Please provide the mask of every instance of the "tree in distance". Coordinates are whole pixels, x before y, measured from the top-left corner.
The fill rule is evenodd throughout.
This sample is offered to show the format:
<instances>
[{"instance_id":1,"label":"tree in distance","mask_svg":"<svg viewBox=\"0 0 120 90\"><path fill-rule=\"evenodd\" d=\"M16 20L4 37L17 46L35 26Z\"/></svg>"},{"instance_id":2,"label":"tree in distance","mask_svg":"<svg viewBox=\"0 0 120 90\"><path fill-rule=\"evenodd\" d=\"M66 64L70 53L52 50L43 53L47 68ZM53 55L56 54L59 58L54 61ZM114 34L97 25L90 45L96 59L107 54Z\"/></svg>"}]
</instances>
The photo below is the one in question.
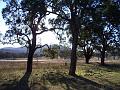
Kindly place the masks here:
<instances>
[{"instance_id":1,"label":"tree in distance","mask_svg":"<svg viewBox=\"0 0 120 90\"><path fill-rule=\"evenodd\" d=\"M78 45L79 45L78 49L81 48L79 49L83 51L83 54L85 58L85 63L88 64L89 64L89 61L93 54L93 47L92 38L93 40L92 36L93 32L89 25L88 24L89 23L90 23L88 20L87 24L85 22L81 29L80 34L79 32Z\"/></svg>"},{"instance_id":2,"label":"tree in distance","mask_svg":"<svg viewBox=\"0 0 120 90\"><path fill-rule=\"evenodd\" d=\"M50 49L46 49L48 48L43 49L43 55L46 57L50 57L48 58L53 59L58 58L59 46L57 45L54 45L50 46Z\"/></svg>"},{"instance_id":3,"label":"tree in distance","mask_svg":"<svg viewBox=\"0 0 120 90\"><path fill-rule=\"evenodd\" d=\"M107 1L103 1L103 3L97 7L97 10L96 8L93 14L93 24L92 24L94 35L93 33L93 38L94 48L96 48L101 54L101 65L104 65L105 64L104 60L105 62L105 54L108 50L111 45L116 45L114 44L118 42L118 38L117 40L119 33L118 35L119 30L120 16L120 9L119 11L120 6L119 2L116 2L113 0L113 2L110 0L105 0Z\"/></svg>"}]
</instances>

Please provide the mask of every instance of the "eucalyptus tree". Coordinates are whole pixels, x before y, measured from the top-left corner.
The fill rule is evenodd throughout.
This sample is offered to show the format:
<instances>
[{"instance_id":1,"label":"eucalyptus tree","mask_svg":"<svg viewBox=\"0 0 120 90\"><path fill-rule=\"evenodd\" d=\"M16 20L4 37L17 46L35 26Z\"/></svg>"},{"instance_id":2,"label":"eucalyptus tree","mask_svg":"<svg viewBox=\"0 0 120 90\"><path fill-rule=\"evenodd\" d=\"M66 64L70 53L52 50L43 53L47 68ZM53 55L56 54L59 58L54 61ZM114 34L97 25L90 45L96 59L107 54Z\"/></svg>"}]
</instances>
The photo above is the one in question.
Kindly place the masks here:
<instances>
[{"instance_id":1,"label":"eucalyptus tree","mask_svg":"<svg viewBox=\"0 0 120 90\"><path fill-rule=\"evenodd\" d=\"M102 1L103 0L99 1L99 5L97 5L92 17L93 17L93 24L94 36L93 34L94 38L94 43L95 43L94 45L96 49L100 51L101 55L101 63L102 65L106 64L104 63L105 59L105 54L107 51L110 45L117 42L119 40L115 39L118 37L117 33L119 32L118 29L117 29L120 22L120 11L119 2L114 0L106 0L102 2Z\"/></svg>"},{"instance_id":2,"label":"eucalyptus tree","mask_svg":"<svg viewBox=\"0 0 120 90\"><path fill-rule=\"evenodd\" d=\"M109 48L109 46L114 45L119 42L119 38L120 28L119 30L120 22L120 2L117 0L98 0L94 2L97 4L91 4L93 5L92 8L94 10L89 10L90 14L89 12L88 17L90 20L85 19L84 21L83 19L83 24L85 28L88 27L88 31L83 30L85 31L85 33L81 34L80 38L84 41L85 41L86 38L87 42L84 42L84 46L85 45L89 45L90 46L89 44L85 44L86 43L90 42L92 46L93 47L100 51L101 55L101 64L104 65L105 58L105 54ZM91 56L92 54L92 49L88 48L88 55ZM86 51L85 54L87 57L87 53ZM83 39L82 36L83 35L86 35L84 36L83 37ZM79 33L82 33L82 29L81 32ZM86 50L87 51L87 47ZM85 49L83 50L85 51ZM85 21L87 22L84 22ZM80 41L81 43L81 40Z\"/></svg>"},{"instance_id":3,"label":"eucalyptus tree","mask_svg":"<svg viewBox=\"0 0 120 90\"><path fill-rule=\"evenodd\" d=\"M68 31L68 35L70 35L72 43L71 58L71 60L69 72L70 75L75 75L76 67L77 57L76 53L78 44L78 38L81 31L81 29L83 25L86 26L85 24L88 24L85 22L91 22L89 23L93 22L92 17L94 11L96 7L99 3L97 2L100 0L48 0L48 7L50 7L50 9L46 11L53 14L56 14L57 16L58 17L51 22L54 27L59 27L61 25L63 27L63 31L67 30L66 29L65 26L67 26ZM56 23L56 22L57 19L57 22L60 22L58 23Z\"/></svg>"},{"instance_id":4,"label":"eucalyptus tree","mask_svg":"<svg viewBox=\"0 0 120 90\"><path fill-rule=\"evenodd\" d=\"M41 46L41 44L37 42L37 37L41 34L49 30L45 27L45 19L47 8L44 0L4 0L6 3L6 7L4 8L3 9L2 13L3 17L6 21L6 24L9 25L9 30L6 31L5 38L6 42L13 43L18 43L23 46L26 46L28 49L28 53L27 68L26 72L32 72L32 68L33 56L36 49L41 48L47 44Z\"/></svg>"},{"instance_id":5,"label":"eucalyptus tree","mask_svg":"<svg viewBox=\"0 0 120 90\"><path fill-rule=\"evenodd\" d=\"M58 53L60 50L58 45L56 44L52 44L54 45L50 45L50 49L45 48L44 50L43 48L43 55L46 57L50 57L48 58L52 59L58 58L59 53Z\"/></svg>"},{"instance_id":6,"label":"eucalyptus tree","mask_svg":"<svg viewBox=\"0 0 120 90\"><path fill-rule=\"evenodd\" d=\"M93 41L93 29L91 27L92 19L90 15L89 17L86 18L88 19L83 20L83 24L81 28L81 31L79 32L78 43L78 44L80 48L83 52L83 54L85 58L85 62L88 64L91 57L92 57L93 53L93 44L95 44L91 41Z\"/></svg>"},{"instance_id":7,"label":"eucalyptus tree","mask_svg":"<svg viewBox=\"0 0 120 90\"><path fill-rule=\"evenodd\" d=\"M111 43L114 43L112 37L113 39L113 34L111 34L115 31L109 30L111 31L107 30L109 29L105 30L105 26L99 26L99 30L98 27L95 31L94 38L94 45L95 49L96 49L100 52L101 56L101 65L102 65L106 64L104 63L105 59L105 55Z\"/></svg>"},{"instance_id":8,"label":"eucalyptus tree","mask_svg":"<svg viewBox=\"0 0 120 90\"><path fill-rule=\"evenodd\" d=\"M81 52L82 49L82 54L84 55L85 59L85 63L88 64L89 64L89 61L93 55L93 45L91 41L92 40L85 39L83 40L79 39L82 40L78 42L78 44Z\"/></svg>"}]
</instances>

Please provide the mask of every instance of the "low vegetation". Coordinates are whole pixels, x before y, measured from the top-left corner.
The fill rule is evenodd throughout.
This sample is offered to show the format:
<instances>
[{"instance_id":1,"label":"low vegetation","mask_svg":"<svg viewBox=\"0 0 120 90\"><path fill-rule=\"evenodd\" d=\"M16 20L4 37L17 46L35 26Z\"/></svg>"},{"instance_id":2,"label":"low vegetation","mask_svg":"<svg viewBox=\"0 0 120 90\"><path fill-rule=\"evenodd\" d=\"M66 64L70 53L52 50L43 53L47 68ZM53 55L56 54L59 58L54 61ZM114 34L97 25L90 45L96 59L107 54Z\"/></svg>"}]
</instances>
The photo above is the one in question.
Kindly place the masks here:
<instances>
[{"instance_id":1,"label":"low vegetation","mask_svg":"<svg viewBox=\"0 0 120 90\"><path fill-rule=\"evenodd\" d=\"M0 64L0 90L120 90L120 63L119 61L109 62L108 63L106 66L102 66L98 63L93 62L90 64L84 64L84 62L78 62L77 67L77 72L76 70L77 76L73 77L68 75L69 63L56 61L54 63L54 61L52 62L34 62L33 65L33 72L28 74L29 73L25 74L26 62L2 62Z\"/></svg>"}]
</instances>

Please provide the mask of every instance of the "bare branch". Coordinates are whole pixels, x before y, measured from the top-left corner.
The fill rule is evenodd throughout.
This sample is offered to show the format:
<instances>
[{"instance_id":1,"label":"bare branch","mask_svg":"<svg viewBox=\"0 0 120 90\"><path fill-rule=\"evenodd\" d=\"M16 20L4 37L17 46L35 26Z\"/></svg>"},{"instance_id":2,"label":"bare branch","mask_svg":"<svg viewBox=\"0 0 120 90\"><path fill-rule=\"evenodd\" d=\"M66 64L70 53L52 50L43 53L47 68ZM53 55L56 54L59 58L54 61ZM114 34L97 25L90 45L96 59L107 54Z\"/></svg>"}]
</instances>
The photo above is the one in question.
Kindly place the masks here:
<instances>
[{"instance_id":1,"label":"bare branch","mask_svg":"<svg viewBox=\"0 0 120 90\"><path fill-rule=\"evenodd\" d=\"M24 33L21 33L17 35L24 35L28 40L29 41L27 41L29 45L31 45L31 41L29 37L27 37L29 36ZM17 37L18 37L19 36L17 36Z\"/></svg>"},{"instance_id":2,"label":"bare branch","mask_svg":"<svg viewBox=\"0 0 120 90\"><path fill-rule=\"evenodd\" d=\"M50 31L48 30L44 30L38 33L35 34L38 35L39 35L45 32Z\"/></svg>"},{"instance_id":3,"label":"bare branch","mask_svg":"<svg viewBox=\"0 0 120 90\"><path fill-rule=\"evenodd\" d=\"M56 29L62 29L63 31L63 28L49 28L51 29L46 29L38 33L35 33L38 35L48 31L54 31Z\"/></svg>"},{"instance_id":4,"label":"bare branch","mask_svg":"<svg viewBox=\"0 0 120 90\"><path fill-rule=\"evenodd\" d=\"M48 44L46 44L42 45L36 46L35 50L39 48L43 48L43 47L47 46L47 47L50 51L50 48Z\"/></svg>"},{"instance_id":5,"label":"bare branch","mask_svg":"<svg viewBox=\"0 0 120 90\"><path fill-rule=\"evenodd\" d=\"M66 21L70 21L71 20L66 17L63 17L62 15L55 12L49 11L46 12L51 13L57 15L63 19L68 20Z\"/></svg>"}]
</instances>

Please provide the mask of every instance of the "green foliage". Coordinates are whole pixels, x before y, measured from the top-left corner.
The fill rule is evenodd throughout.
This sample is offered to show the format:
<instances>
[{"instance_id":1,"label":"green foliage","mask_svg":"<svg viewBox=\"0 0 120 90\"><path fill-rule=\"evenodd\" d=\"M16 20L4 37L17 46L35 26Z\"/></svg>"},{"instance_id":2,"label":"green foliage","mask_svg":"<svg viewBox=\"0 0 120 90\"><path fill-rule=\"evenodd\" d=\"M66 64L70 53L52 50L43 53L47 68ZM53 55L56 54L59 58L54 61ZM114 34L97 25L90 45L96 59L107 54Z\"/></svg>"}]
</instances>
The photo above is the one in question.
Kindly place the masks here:
<instances>
[{"instance_id":1,"label":"green foliage","mask_svg":"<svg viewBox=\"0 0 120 90\"><path fill-rule=\"evenodd\" d=\"M93 43L93 47L99 51L100 51L101 55L102 58L100 59L105 58L104 55L107 50L108 52L109 46L114 45L115 45L116 42L118 42L118 39L115 38L118 38L118 34L117 34L119 31L118 26L119 28L119 22L120 24L119 19L120 14L119 11L120 13L119 7L120 7L118 3L117 5L118 1L116 2L113 0L114 1L108 0L104 1L104 0L103 1L99 1L100 4L101 2L100 6L99 4L94 7L94 10L91 15L92 15L92 21L90 25L92 26L88 28L91 28L92 32L92 38L91 42ZM116 19L117 17L118 19L118 20ZM111 8L113 9L110 9Z\"/></svg>"},{"instance_id":2,"label":"green foliage","mask_svg":"<svg viewBox=\"0 0 120 90\"><path fill-rule=\"evenodd\" d=\"M49 30L45 27L45 19L47 7L46 8L45 1L43 0L19 0L9 0L7 1L5 0L6 4L6 5L5 9L4 7L2 13L3 17L6 21L6 25L7 24L9 25L9 29L10 30L6 31L5 38L6 42L14 44L15 43L19 43L19 44L28 48L28 57L27 68L26 72L32 72L32 64L34 52L36 51L36 49L44 47L45 45L42 46L40 43L37 43L38 40L37 36Z\"/></svg>"},{"instance_id":3,"label":"green foliage","mask_svg":"<svg viewBox=\"0 0 120 90\"><path fill-rule=\"evenodd\" d=\"M45 57L50 57L51 59L58 58L59 45L58 47L58 45L54 45L49 49L43 49L43 53Z\"/></svg>"},{"instance_id":4,"label":"green foliage","mask_svg":"<svg viewBox=\"0 0 120 90\"><path fill-rule=\"evenodd\" d=\"M20 45L27 46L27 47L31 44L33 43L32 40L33 37L35 42L37 40L35 40L37 33L43 32L45 29L44 24L44 20L43 22L42 18L45 17L46 13L46 8L44 0L40 1L36 0L33 1L33 0L30 1L26 0L17 1L19 0L14 1L16 0L11 0L7 1L5 0L6 4L6 6L7 7L3 8L2 13L3 17L5 20L7 25L9 25L9 30L6 32L5 37L6 42L11 43L19 43ZM38 26L39 24L39 28Z\"/></svg>"},{"instance_id":5,"label":"green foliage","mask_svg":"<svg viewBox=\"0 0 120 90\"><path fill-rule=\"evenodd\" d=\"M60 23L55 23L58 22L64 22L66 21L67 31L67 35L70 37L70 41L72 44L72 50L73 50L71 54L71 62L72 62L76 63L76 52L78 44L83 47L83 46L86 47L88 46L93 47L99 50L101 53L102 58L104 59L105 53L105 52L110 44L111 42L112 44L114 43L116 39L115 40L116 36L118 38L115 30L118 26L119 24L117 20L117 18L119 19L120 15L119 16L120 12L119 7L120 6L119 1L113 0L68 0L51 0L52 5L51 8L52 13L56 14L57 16L56 20L52 20L52 22L49 22L54 26L52 27L60 26L64 26ZM71 68L73 67L77 67L75 66L71 66ZM92 49L91 47L91 52L93 52ZM109 8L114 7L111 9ZM59 28L58 32L60 30ZM81 30L84 29L84 31ZM90 42L90 44L87 43ZM75 68L72 69L75 70ZM119 32L118 29L117 31ZM114 41L113 39L114 37ZM75 60L73 60L74 58ZM72 71L71 69L70 71ZM73 72L75 72L74 70ZM111 10L113 11L110 11ZM64 30L64 27L63 28Z\"/></svg>"},{"instance_id":6,"label":"green foliage","mask_svg":"<svg viewBox=\"0 0 120 90\"><path fill-rule=\"evenodd\" d=\"M50 57L52 59L60 57L60 58L64 58L65 59L70 58L70 56L71 52L69 51L71 51L69 47L64 46L60 46L55 44L56 45L52 45L50 49L43 49L43 53L45 57Z\"/></svg>"},{"instance_id":7,"label":"green foliage","mask_svg":"<svg viewBox=\"0 0 120 90\"><path fill-rule=\"evenodd\" d=\"M44 49L43 52L45 57L50 57L52 59L57 58L57 51L54 50L56 49L47 50L49 49Z\"/></svg>"}]
</instances>

